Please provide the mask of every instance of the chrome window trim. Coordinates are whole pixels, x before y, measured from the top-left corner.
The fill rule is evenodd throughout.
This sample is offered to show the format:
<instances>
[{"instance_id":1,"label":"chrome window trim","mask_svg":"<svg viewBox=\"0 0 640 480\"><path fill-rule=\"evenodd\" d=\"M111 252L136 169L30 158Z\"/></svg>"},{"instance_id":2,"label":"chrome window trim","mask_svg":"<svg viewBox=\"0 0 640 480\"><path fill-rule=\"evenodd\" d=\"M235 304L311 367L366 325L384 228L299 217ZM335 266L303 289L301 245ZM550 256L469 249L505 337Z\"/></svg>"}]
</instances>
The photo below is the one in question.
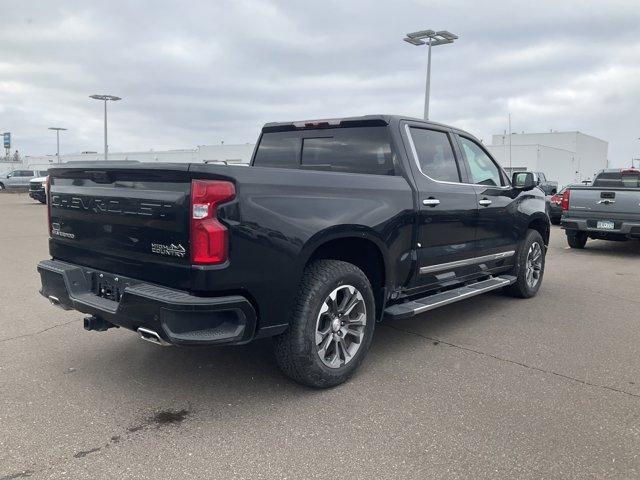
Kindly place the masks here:
<instances>
[{"instance_id":1,"label":"chrome window trim","mask_svg":"<svg viewBox=\"0 0 640 480\"><path fill-rule=\"evenodd\" d=\"M477 257L456 261L422 267L418 271L422 274L437 272L454 269L459 267L483 263L488 261L492 261L509 258L515 255L515 249L494 254Z\"/></svg>"},{"instance_id":2,"label":"chrome window trim","mask_svg":"<svg viewBox=\"0 0 640 480\"><path fill-rule=\"evenodd\" d=\"M423 176L432 181L437 183L451 185L457 185L481 187L496 189L511 189L511 185L503 186L490 186L472 183L458 182L453 182L438 180L431 177L424 172L421 167L413 139L410 131L411 127L408 123L405 123L405 129L414 161L418 169ZM447 134L447 131L423 127L415 126L415 128L421 128L427 130L431 130ZM455 150L454 155L455 157Z\"/></svg>"}]
</instances>

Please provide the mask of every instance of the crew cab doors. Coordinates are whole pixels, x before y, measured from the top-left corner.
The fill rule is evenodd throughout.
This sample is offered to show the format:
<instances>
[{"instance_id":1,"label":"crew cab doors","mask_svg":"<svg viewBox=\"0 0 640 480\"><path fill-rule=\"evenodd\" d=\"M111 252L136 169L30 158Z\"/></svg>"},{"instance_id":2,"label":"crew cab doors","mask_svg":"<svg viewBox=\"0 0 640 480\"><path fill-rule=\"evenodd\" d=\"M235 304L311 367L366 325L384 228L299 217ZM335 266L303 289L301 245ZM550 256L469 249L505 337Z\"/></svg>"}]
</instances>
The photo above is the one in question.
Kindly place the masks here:
<instances>
[{"instance_id":1,"label":"crew cab doors","mask_svg":"<svg viewBox=\"0 0 640 480\"><path fill-rule=\"evenodd\" d=\"M505 264L513 253L512 229L514 220L513 215L504 215L512 199L502 194L512 190L505 184L506 176L481 146L471 138L464 138L446 128L419 122L402 122L400 127L418 194L416 228L417 269L410 288L418 290L436 288L472 279ZM485 182L479 186L475 181Z\"/></svg>"}]
</instances>

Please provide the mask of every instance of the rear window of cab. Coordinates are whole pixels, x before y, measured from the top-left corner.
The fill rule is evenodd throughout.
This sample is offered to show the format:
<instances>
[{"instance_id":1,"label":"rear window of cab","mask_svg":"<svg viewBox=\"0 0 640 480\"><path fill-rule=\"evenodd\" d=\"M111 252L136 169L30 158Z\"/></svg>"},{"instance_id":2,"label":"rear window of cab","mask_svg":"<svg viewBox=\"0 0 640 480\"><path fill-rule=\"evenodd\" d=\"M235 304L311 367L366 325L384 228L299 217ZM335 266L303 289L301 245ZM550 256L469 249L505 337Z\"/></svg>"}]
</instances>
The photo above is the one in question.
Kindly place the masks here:
<instances>
[{"instance_id":1,"label":"rear window of cab","mask_svg":"<svg viewBox=\"0 0 640 480\"><path fill-rule=\"evenodd\" d=\"M395 175L390 136L387 127L375 126L276 132L263 133L253 161L253 166L370 174L381 175Z\"/></svg>"}]
</instances>

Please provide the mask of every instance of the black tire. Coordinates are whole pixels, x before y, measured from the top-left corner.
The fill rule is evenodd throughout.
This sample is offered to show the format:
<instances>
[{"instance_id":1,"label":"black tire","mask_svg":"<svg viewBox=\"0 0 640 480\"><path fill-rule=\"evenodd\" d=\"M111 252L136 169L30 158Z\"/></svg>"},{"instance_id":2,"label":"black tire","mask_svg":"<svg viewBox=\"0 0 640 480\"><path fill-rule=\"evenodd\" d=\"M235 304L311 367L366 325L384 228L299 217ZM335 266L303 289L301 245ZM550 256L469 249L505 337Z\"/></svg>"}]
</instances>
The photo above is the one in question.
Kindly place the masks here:
<instances>
[{"instance_id":1,"label":"black tire","mask_svg":"<svg viewBox=\"0 0 640 480\"><path fill-rule=\"evenodd\" d=\"M577 232L573 233L567 233L567 240L568 244L571 248L580 249L584 249L588 238L587 234L584 232Z\"/></svg>"},{"instance_id":2,"label":"black tire","mask_svg":"<svg viewBox=\"0 0 640 480\"><path fill-rule=\"evenodd\" d=\"M296 301L293 308L288 330L274 338L274 352L278 366L288 377L301 384L317 388L329 388L345 382L362 363L371 344L375 325L375 300L369 280L361 270L350 263L334 260L318 260L309 265L305 270ZM367 323L362 327L363 335L357 350L349 360L337 368L332 368L323 363L316 342L316 328L321 309L331 293L342 286L351 285L360 292L366 310L364 314Z\"/></svg>"},{"instance_id":3,"label":"black tire","mask_svg":"<svg viewBox=\"0 0 640 480\"><path fill-rule=\"evenodd\" d=\"M4 184L0 183L0 191L4 190L5 188Z\"/></svg>"},{"instance_id":4,"label":"black tire","mask_svg":"<svg viewBox=\"0 0 640 480\"><path fill-rule=\"evenodd\" d=\"M561 217L550 217L550 220L551 224L556 225L560 225L561 221Z\"/></svg>"},{"instance_id":5,"label":"black tire","mask_svg":"<svg viewBox=\"0 0 640 480\"><path fill-rule=\"evenodd\" d=\"M516 255L516 264L511 274L517 277L516 282L505 288L505 292L510 295L519 298L530 298L536 295L542 283L543 279L545 265L546 249L543 238L538 231L529 229L525 238ZM527 278L527 264L531 249L537 243L541 250L541 264L538 273L537 282L533 286L528 283Z\"/></svg>"},{"instance_id":6,"label":"black tire","mask_svg":"<svg viewBox=\"0 0 640 480\"><path fill-rule=\"evenodd\" d=\"M38 201L43 204L46 204L46 200L41 200L39 199Z\"/></svg>"}]
</instances>

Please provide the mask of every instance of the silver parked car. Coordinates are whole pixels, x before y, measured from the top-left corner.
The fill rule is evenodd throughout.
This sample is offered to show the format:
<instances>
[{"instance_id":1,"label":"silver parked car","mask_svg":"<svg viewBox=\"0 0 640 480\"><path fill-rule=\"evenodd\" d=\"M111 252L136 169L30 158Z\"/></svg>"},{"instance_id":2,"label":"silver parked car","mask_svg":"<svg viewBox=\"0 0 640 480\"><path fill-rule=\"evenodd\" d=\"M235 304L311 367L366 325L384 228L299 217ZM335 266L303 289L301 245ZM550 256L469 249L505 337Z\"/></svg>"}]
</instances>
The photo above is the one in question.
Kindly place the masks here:
<instances>
[{"instance_id":1,"label":"silver parked car","mask_svg":"<svg viewBox=\"0 0 640 480\"><path fill-rule=\"evenodd\" d=\"M0 177L0 190L4 190L6 188L28 188L30 180L39 177L46 176L46 171L26 170L14 170Z\"/></svg>"}]
</instances>

